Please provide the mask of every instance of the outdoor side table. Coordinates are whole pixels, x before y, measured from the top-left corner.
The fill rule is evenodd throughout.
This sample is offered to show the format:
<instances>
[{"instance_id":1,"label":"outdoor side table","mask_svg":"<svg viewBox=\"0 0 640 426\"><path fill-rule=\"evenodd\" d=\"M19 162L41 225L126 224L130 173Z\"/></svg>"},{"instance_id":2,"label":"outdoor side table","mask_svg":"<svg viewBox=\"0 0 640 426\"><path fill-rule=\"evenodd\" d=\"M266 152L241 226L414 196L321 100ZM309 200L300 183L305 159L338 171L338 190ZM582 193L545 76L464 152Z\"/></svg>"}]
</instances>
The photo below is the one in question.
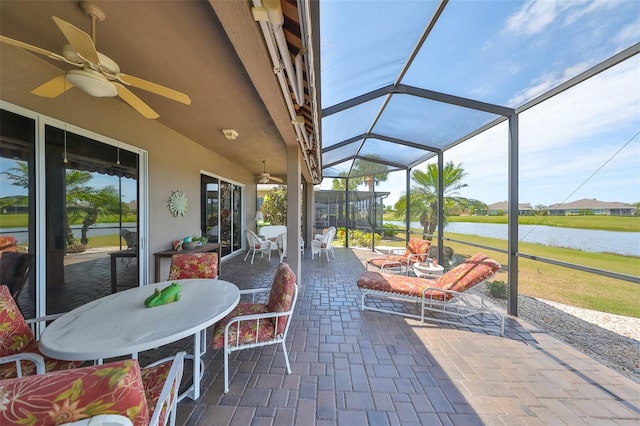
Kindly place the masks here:
<instances>
[{"instance_id":1,"label":"outdoor side table","mask_svg":"<svg viewBox=\"0 0 640 426\"><path fill-rule=\"evenodd\" d=\"M435 265L424 262L420 263L417 263L412 266L417 277L424 278L436 278L442 275L444 271L444 267L441 265Z\"/></svg>"}]
</instances>

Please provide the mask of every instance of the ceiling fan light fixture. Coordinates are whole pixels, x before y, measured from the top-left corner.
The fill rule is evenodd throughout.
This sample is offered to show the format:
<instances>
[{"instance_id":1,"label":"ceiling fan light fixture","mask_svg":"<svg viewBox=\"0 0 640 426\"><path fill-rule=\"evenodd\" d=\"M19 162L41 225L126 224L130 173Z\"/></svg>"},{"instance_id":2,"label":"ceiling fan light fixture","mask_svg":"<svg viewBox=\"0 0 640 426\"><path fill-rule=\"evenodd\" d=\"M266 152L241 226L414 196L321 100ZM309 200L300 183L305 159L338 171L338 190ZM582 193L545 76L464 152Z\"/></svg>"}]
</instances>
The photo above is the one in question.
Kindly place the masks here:
<instances>
[{"instance_id":1,"label":"ceiling fan light fixture","mask_svg":"<svg viewBox=\"0 0 640 426\"><path fill-rule=\"evenodd\" d=\"M269 178L266 176L264 176L260 178L259 183L264 184L270 183L269 182Z\"/></svg>"},{"instance_id":2,"label":"ceiling fan light fixture","mask_svg":"<svg viewBox=\"0 0 640 426\"><path fill-rule=\"evenodd\" d=\"M101 74L95 71L86 69L84 70L71 70L67 71L65 78L74 85L94 97L115 97L118 93L116 87L111 83Z\"/></svg>"},{"instance_id":3,"label":"ceiling fan light fixture","mask_svg":"<svg viewBox=\"0 0 640 426\"><path fill-rule=\"evenodd\" d=\"M233 129L223 129L222 132L227 139L230 140L235 140L238 136L238 132Z\"/></svg>"}]
</instances>

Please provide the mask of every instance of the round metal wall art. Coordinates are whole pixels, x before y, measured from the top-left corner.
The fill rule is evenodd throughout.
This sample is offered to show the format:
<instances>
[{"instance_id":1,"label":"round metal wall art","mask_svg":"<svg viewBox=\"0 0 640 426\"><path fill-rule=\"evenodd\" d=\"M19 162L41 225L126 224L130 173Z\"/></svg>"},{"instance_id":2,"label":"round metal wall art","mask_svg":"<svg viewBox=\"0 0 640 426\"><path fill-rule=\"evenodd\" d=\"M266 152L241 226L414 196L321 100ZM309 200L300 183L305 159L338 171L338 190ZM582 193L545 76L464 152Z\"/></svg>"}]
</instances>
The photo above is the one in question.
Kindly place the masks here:
<instances>
[{"instance_id":1,"label":"round metal wall art","mask_svg":"<svg viewBox=\"0 0 640 426\"><path fill-rule=\"evenodd\" d=\"M180 190L172 191L170 198L169 196L168 206L171 213L174 217L183 216L186 214L187 210L188 200L185 193Z\"/></svg>"}]
</instances>

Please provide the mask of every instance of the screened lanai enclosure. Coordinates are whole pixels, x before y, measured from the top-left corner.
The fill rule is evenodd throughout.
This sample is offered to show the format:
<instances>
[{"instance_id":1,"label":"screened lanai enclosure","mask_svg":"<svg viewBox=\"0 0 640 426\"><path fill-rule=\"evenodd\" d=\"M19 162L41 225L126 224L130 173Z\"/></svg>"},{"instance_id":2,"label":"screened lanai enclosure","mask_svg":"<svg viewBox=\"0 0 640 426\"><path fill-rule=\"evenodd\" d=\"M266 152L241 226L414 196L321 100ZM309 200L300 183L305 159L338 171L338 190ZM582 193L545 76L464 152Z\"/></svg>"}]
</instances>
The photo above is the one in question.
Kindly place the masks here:
<instances>
[{"instance_id":1,"label":"screened lanai enclosure","mask_svg":"<svg viewBox=\"0 0 640 426\"><path fill-rule=\"evenodd\" d=\"M334 190L316 191L315 198L315 220L314 227L317 234L330 226L354 229L373 230L378 233L383 227L383 200L390 194L386 192L346 191Z\"/></svg>"},{"instance_id":2,"label":"screened lanai enclosure","mask_svg":"<svg viewBox=\"0 0 640 426\"><path fill-rule=\"evenodd\" d=\"M495 199L509 201L507 244L488 248L506 254L509 272L509 313L517 315L518 258L526 258L604 275L615 279L639 283L640 277L585 265L579 265L527 255L519 246L518 207L521 189L533 175L528 158L519 153L525 149L554 161L554 141L522 139L520 131L526 127L551 126L562 116L541 117L536 112L542 104L566 103L565 93L578 94L581 102L598 102L602 100L596 93L589 93L593 81L619 78L621 73L635 76L630 81L637 95L640 43L634 27L640 14L640 3L631 1L609 2L481 1L426 1L318 2L313 28L320 28L322 153L323 177L351 180L379 174L405 173L405 194L410 192L412 170L432 161L441 172L451 153L464 153L468 165L478 163L500 177L493 183ZM565 126L571 128L572 118L581 104L564 104ZM605 161L607 155L598 145L583 145L580 150L591 150ZM440 171L438 201L440 213L443 208L443 177ZM438 245L441 251L447 232L438 232ZM443 230L443 213L439 215L438 229ZM570 138L573 130L562 130L564 138ZM406 223L410 223L411 213L407 208ZM556 174L560 181L567 172ZM565 167L572 157L565 157Z\"/></svg>"}]
</instances>

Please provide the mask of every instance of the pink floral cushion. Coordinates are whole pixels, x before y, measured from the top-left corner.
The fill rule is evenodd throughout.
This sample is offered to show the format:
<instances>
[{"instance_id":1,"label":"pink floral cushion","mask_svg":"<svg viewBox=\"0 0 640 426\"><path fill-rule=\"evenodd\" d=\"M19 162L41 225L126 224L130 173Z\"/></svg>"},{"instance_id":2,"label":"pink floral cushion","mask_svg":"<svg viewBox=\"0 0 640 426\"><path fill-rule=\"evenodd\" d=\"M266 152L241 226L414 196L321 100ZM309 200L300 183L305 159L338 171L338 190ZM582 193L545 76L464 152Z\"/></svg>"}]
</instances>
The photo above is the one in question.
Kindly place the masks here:
<instances>
[{"instance_id":1,"label":"pink floral cushion","mask_svg":"<svg viewBox=\"0 0 640 426\"><path fill-rule=\"evenodd\" d=\"M4 236L0 236L0 253L4 252L5 251L18 251L17 242L15 237L10 235L6 235Z\"/></svg>"},{"instance_id":2,"label":"pink floral cushion","mask_svg":"<svg viewBox=\"0 0 640 426\"><path fill-rule=\"evenodd\" d=\"M295 289L296 279L295 275L287 263L280 263L273 281L269 299L267 305L268 311L277 313L290 311ZM288 319L285 317L278 317L277 333L279 334L284 333Z\"/></svg>"},{"instance_id":3,"label":"pink floral cushion","mask_svg":"<svg viewBox=\"0 0 640 426\"><path fill-rule=\"evenodd\" d=\"M376 257L372 258L367 261L370 264L379 268L382 268L382 266L389 267L400 267L407 264L407 258L401 255L386 255L388 256Z\"/></svg>"},{"instance_id":4,"label":"pink floral cushion","mask_svg":"<svg viewBox=\"0 0 640 426\"><path fill-rule=\"evenodd\" d=\"M428 255L431 244L432 243L428 240L414 238L410 238L407 244L407 249L405 253L407 257L412 254L419 254L424 255L419 257L419 260L414 260L420 262L425 261Z\"/></svg>"},{"instance_id":5,"label":"pink floral cushion","mask_svg":"<svg viewBox=\"0 0 640 426\"><path fill-rule=\"evenodd\" d=\"M384 265L386 267L398 267L425 261L428 256L429 249L431 244L430 240L426 240L414 238L410 238L405 251L402 255L395 255L391 254L389 255L372 258L366 261L369 264L380 268ZM415 256L410 258L411 255L422 255L420 256Z\"/></svg>"},{"instance_id":6,"label":"pink floral cushion","mask_svg":"<svg viewBox=\"0 0 640 426\"><path fill-rule=\"evenodd\" d=\"M0 356L4 356L22 353L34 353L42 355L35 340L32 332L10 294L8 287L0 284ZM44 356L46 372L74 368L82 364L82 361L63 361L50 358ZM17 378L16 363L8 363L6 364L0 364L0 379ZM28 361L21 361L22 376L27 376L36 373L35 363Z\"/></svg>"},{"instance_id":7,"label":"pink floral cushion","mask_svg":"<svg viewBox=\"0 0 640 426\"><path fill-rule=\"evenodd\" d=\"M173 364L173 360L170 360L151 367L146 367L141 369L141 375L146 399L149 410L149 417L152 417L161 393L166 382L167 377ZM159 416L159 425L164 425L168 410L169 412L171 402L177 397L174 392L171 397L171 401L161 407L161 412Z\"/></svg>"},{"instance_id":8,"label":"pink floral cushion","mask_svg":"<svg viewBox=\"0 0 640 426\"><path fill-rule=\"evenodd\" d=\"M226 325L232 318L239 316L272 312L285 312L291 309L295 289L296 277L287 263L280 263L276 272L267 304L251 303L239 303L233 311L215 325L213 336L213 349L218 349L224 347L224 330ZM284 316L272 319L241 321L239 327L237 323L230 327L229 334L229 345L233 346L240 344L273 340L279 334L284 333L288 319Z\"/></svg>"},{"instance_id":9,"label":"pink floral cushion","mask_svg":"<svg viewBox=\"0 0 640 426\"><path fill-rule=\"evenodd\" d=\"M426 288L434 288L462 292L489 278L501 268L500 264L482 253L478 253L435 280L407 276L387 274L370 271L364 272L357 280L358 287L366 289L403 294L422 298L422 291ZM453 296L433 290L427 293L427 297L435 298L441 300L445 297L449 299Z\"/></svg>"},{"instance_id":10,"label":"pink floral cushion","mask_svg":"<svg viewBox=\"0 0 640 426\"><path fill-rule=\"evenodd\" d=\"M447 290L462 292L487 279L494 275L501 268L501 264L481 253L479 253L466 260L437 279L436 282L437 287Z\"/></svg>"},{"instance_id":11,"label":"pink floral cushion","mask_svg":"<svg viewBox=\"0 0 640 426\"><path fill-rule=\"evenodd\" d=\"M172 256L168 280L172 280L196 278L209 278L213 279L217 278L218 258L218 254L207 252L205 253L196 253L176 254Z\"/></svg>"},{"instance_id":12,"label":"pink floral cushion","mask_svg":"<svg viewBox=\"0 0 640 426\"><path fill-rule=\"evenodd\" d=\"M25 320L13 299L7 286L3 285L0 288L0 356L10 355L22 352L25 347L34 341L34 336Z\"/></svg>"},{"instance_id":13,"label":"pink floral cushion","mask_svg":"<svg viewBox=\"0 0 640 426\"><path fill-rule=\"evenodd\" d=\"M275 331L274 322L269 319L258 321L253 320L249 321L242 321L233 325L229 330L229 346L235 346L250 343L273 340L275 336ZM217 323L214 328L212 345L214 349L219 349L224 347L224 333L227 323L233 318L238 316L267 313L268 311L267 305L255 303L240 303L223 319Z\"/></svg>"},{"instance_id":14,"label":"pink floral cushion","mask_svg":"<svg viewBox=\"0 0 640 426\"><path fill-rule=\"evenodd\" d=\"M434 281L415 277L401 275L389 274L371 271L366 271L360 275L357 282L358 287L371 290L401 294L416 297L422 297L423 292L426 288L435 287ZM429 290L426 294L426 297L441 300L445 299L445 293L433 290ZM447 300L453 297L450 295L446 295Z\"/></svg>"},{"instance_id":15,"label":"pink floral cushion","mask_svg":"<svg viewBox=\"0 0 640 426\"><path fill-rule=\"evenodd\" d=\"M13 425L52 426L84 419L102 414L118 414L128 417L135 426L148 426L149 414L139 367L136 360L126 360L112 363L0 381L0 425Z\"/></svg>"}]
</instances>

